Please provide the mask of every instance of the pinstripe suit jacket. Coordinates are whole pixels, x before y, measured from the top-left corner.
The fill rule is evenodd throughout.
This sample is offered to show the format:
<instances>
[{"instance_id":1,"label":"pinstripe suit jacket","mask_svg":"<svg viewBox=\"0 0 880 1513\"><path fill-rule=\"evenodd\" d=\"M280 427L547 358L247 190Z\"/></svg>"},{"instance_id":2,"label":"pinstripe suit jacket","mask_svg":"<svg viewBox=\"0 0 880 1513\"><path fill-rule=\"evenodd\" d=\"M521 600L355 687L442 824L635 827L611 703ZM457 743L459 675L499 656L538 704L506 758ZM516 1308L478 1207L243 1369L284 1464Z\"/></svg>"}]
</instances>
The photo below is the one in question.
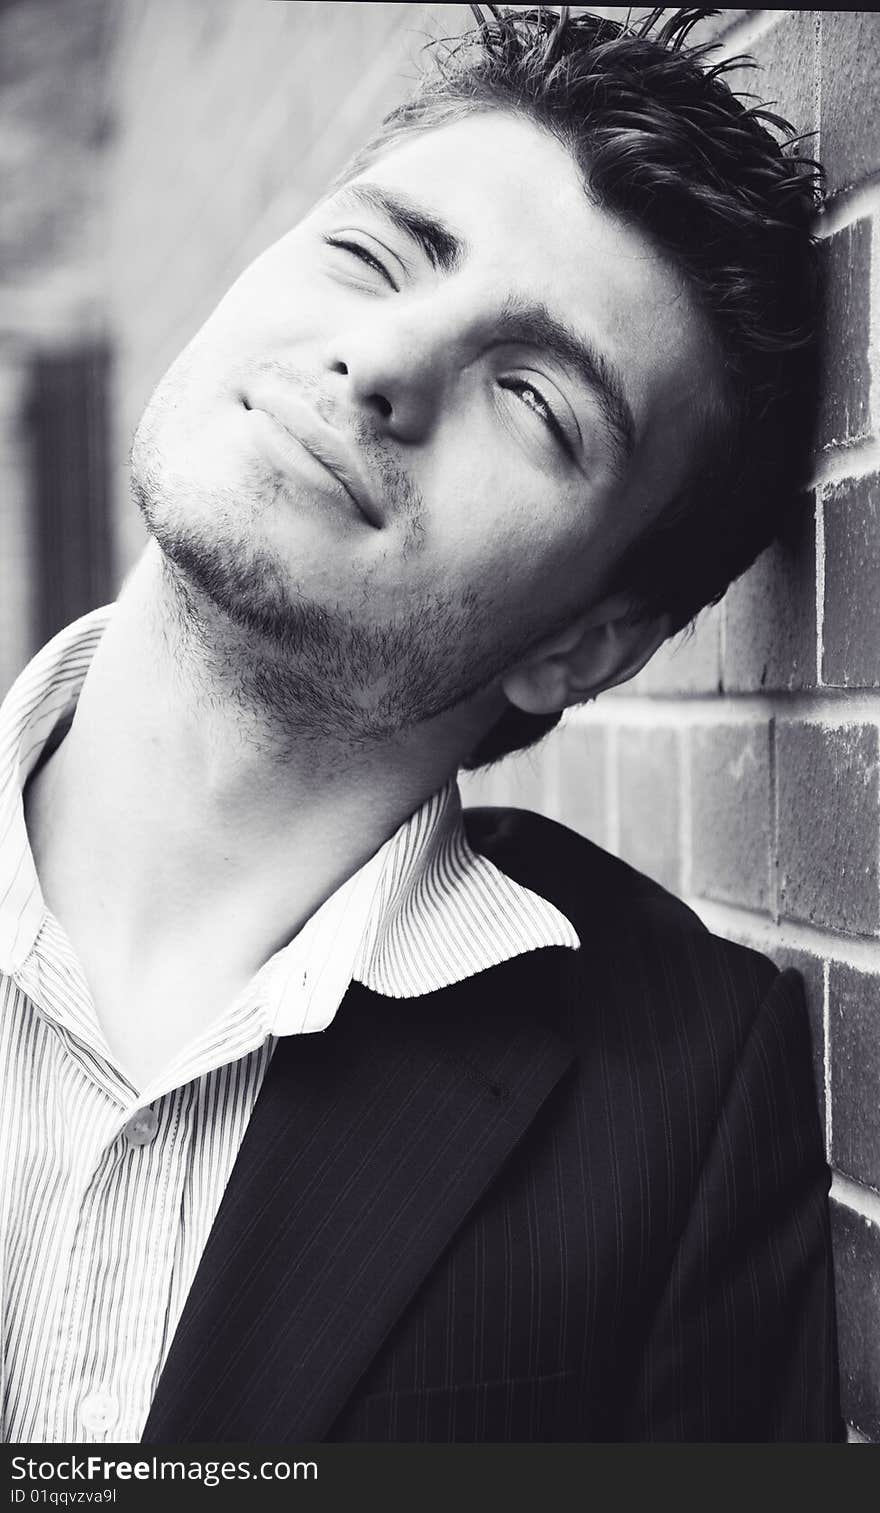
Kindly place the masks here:
<instances>
[{"instance_id":1,"label":"pinstripe suit jacket","mask_svg":"<svg viewBox=\"0 0 880 1513\"><path fill-rule=\"evenodd\" d=\"M419 1000L390 1000L354 984L326 1033L279 1042L169 1354L143 1435L146 1442L817 1440L841 1438L825 1165L799 981L757 954L714 938L681 903L633 870L564 828L525 811L476 809L465 814L470 842L510 875L555 902L577 925L583 948L538 950Z\"/></svg>"}]
</instances>

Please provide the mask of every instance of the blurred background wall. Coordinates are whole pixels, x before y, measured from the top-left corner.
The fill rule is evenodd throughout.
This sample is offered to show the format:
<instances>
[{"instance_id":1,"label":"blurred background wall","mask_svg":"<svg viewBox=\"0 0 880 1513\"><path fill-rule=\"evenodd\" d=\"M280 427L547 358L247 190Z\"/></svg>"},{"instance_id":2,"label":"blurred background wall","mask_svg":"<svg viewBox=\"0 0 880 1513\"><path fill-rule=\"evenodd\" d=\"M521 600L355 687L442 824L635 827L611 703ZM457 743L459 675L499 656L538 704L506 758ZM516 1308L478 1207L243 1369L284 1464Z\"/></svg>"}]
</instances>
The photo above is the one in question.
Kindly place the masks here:
<instances>
[{"instance_id":1,"label":"blurred background wall","mask_svg":"<svg viewBox=\"0 0 880 1513\"><path fill-rule=\"evenodd\" d=\"M0 291L0 691L4 691L31 651L73 613L112 591L114 571L110 529L107 413L110 345L106 289L108 163L111 152L109 102L113 32L107 0L85 0L65 8L55 0L7 1L0 8L0 259L4 279Z\"/></svg>"},{"instance_id":2,"label":"blurred background wall","mask_svg":"<svg viewBox=\"0 0 880 1513\"><path fill-rule=\"evenodd\" d=\"M726 51L752 53L765 72L741 77L815 139L828 171L828 196L816 223L829 276L821 427L812 489L788 539L770 552L685 636L661 651L637 681L574 713L540 748L466 780L466 800L537 807L620 854L688 900L711 927L802 971L809 995L818 1087L831 1162L844 1400L853 1439L880 1440L880 926L878 759L880 732L880 246L880 18L868 12L726 10L708 24ZM408 90L423 42L470 25L467 6L226 0L5 0L0 6L0 146L5 203L0 242L8 278L0 300L0 693L33 650L65 621L113 595L144 541L128 495L126 461L132 430L154 383L247 261L295 222L369 128Z\"/></svg>"}]
</instances>

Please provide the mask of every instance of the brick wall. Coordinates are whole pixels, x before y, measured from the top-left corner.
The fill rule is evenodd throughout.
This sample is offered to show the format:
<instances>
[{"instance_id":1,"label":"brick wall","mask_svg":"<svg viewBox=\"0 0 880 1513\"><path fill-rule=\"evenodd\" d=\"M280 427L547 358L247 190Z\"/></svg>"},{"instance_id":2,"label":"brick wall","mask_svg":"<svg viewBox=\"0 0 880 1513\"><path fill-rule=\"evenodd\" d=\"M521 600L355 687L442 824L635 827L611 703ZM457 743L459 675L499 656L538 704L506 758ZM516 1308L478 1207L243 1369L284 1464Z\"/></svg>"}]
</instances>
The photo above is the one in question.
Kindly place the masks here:
<instances>
[{"instance_id":1,"label":"brick wall","mask_svg":"<svg viewBox=\"0 0 880 1513\"><path fill-rule=\"evenodd\" d=\"M662 650L635 682L576 713L537 751L467 781L471 801L512 802L542 809L621 854L689 900L713 929L759 948L803 973L809 999L818 1083L831 1162L845 1409L854 1438L880 1439L880 987L880 893L878 889L878 727L880 723L880 439L880 258L871 259L880 230L880 19L866 12L726 11L715 24L732 50L750 50L766 70L757 88L805 131L814 131L829 171L828 200L818 220L829 276L822 424L812 489L789 533L688 635ZM470 20L466 6L285 4L283 0L126 0L112 76L116 123L109 300L118 353L116 480L120 571L130 564L144 539L127 498L125 460L132 427L153 384L238 271L301 213L368 128L405 90L425 33L453 34Z\"/></svg>"},{"instance_id":2,"label":"brick wall","mask_svg":"<svg viewBox=\"0 0 880 1513\"><path fill-rule=\"evenodd\" d=\"M821 424L811 490L786 539L767 553L687 635L663 648L637 680L577 712L533 754L511 759L470 785L474 800L527 803L563 820L621 855L688 900L710 927L801 971L807 988L818 1085L831 1164L844 1407L853 1438L880 1439L880 923L878 764L880 697L880 257L880 52L880 16L863 12L723 12L724 49L751 52L764 71L752 88L775 101L801 130L818 132L817 152L828 170L827 198L817 222L828 280Z\"/></svg>"}]
</instances>

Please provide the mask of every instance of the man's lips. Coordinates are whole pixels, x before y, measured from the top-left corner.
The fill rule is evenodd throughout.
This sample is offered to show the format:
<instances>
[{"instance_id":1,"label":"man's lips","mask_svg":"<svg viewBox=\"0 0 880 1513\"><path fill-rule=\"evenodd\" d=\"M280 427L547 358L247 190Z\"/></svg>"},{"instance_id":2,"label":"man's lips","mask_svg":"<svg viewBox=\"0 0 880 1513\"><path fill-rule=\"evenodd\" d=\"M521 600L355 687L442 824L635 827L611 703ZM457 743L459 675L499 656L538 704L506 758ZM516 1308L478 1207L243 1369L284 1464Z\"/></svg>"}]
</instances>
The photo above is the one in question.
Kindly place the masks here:
<instances>
[{"instance_id":1,"label":"man's lips","mask_svg":"<svg viewBox=\"0 0 880 1513\"><path fill-rule=\"evenodd\" d=\"M362 472L356 455L340 432L330 425L307 403L296 394L256 386L241 397L245 409L262 411L285 431L336 479L368 522L377 529L383 525L383 518L374 494Z\"/></svg>"}]
</instances>

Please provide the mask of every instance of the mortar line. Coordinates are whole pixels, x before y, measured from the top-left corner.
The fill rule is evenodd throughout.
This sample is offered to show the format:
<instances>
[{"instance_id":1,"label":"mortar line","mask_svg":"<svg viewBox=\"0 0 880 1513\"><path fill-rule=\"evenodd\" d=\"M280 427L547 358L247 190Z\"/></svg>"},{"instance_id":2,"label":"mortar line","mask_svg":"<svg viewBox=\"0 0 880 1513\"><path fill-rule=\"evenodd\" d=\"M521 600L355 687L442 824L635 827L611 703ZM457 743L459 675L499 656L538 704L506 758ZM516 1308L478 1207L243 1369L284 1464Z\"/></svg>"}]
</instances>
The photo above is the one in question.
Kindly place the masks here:
<instances>
[{"instance_id":1,"label":"mortar line","mask_svg":"<svg viewBox=\"0 0 880 1513\"><path fill-rule=\"evenodd\" d=\"M831 1081L830 1012L830 962L826 959L823 963L823 1006L822 1011L823 1033L823 1062L825 1093L826 1127L826 1158L830 1164L832 1148L832 1125L833 1115Z\"/></svg>"},{"instance_id":2,"label":"mortar line","mask_svg":"<svg viewBox=\"0 0 880 1513\"><path fill-rule=\"evenodd\" d=\"M825 574L824 490L818 487L815 492L815 547L816 569L815 597L816 633L816 677L818 686L823 687L824 659Z\"/></svg>"},{"instance_id":3,"label":"mortar line","mask_svg":"<svg viewBox=\"0 0 880 1513\"><path fill-rule=\"evenodd\" d=\"M814 89L814 104L816 128L816 156L821 162L821 147L822 71L821 63L822 55L821 47L822 41L822 11L814 11L814 53L813 57L814 77L813 81Z\"/></svg>"},{"instance_id":4,"label":"mortar line","mask_svg":"<svg viewBox=\"0 0 880 1513\"><path fill-rule=\"evenodd\" d=\"M779 830L778 815L778 795L776 749L776 720L774 716L769 723L769 755L768 759L770 792L769 797L770 812L769 819L769 909L774 922L779 923L779 896L778 859L779 855L778 834Z\"/></svg>"},{"instance_id":5,"label":"mortar line","mask_svg":"<svg viewBox=\"0 0 880 1513\"><path fill-rule=\"evenodd\" d=\"M816 959L850 967L864 974L880 976L880 941L877 937L847 936L828 928L782 917L777 925L766 912L751 909L744 905L714 900L691 894L682 899L712 932L730 938L745 940L770 954L777 948L798 950Z\"/></svg>"},{"instance_id":6,"label":"mortar line","mask_svg":"<svg viewBox=\"0 0 880 1513\"><path fill-rule=\"evenodd\" d=\"M690 743L684 730L679 730L677 734L679 753L679 783L678 800L679 804L678 827L678 836L680 859L680 885L683 892L689 892L692 887L692 862L691 769Z\"/></svg>"},{"instance_id":7,"label":"mortar line","mask_svg":"<svg viewBox=\"0 0 880 1513\"><path fill-rule=\"evenodd\" d=\"M856 185L848 186L836 192L819 207L813 224L814 234L820 240L825 240L843 230L857 221L875 214L880 208L880 169L867 176Z\"/></svg>"},{"instance_id":8,"label":"mortar line","mask_svg":"<svg viewBox=\"0 0 880 1513\"><path fill-rule=\"evenodd\" d=\"M620 793L619 776L619 753L616 727L612 727L606 734L606 786L608 817L607 844L609 850L619 854L620 827L619 804Z\"/></svg>"},{"instance_id":9,"label":"mortar line","mask_svg":"<svg viewBox=\"0 0 880 1513\"><path fill-rule=\"evenodd\" d=\"M876 1226L880 1226L880 1193L835 1170L832 1175L830 1196L850 1211L858 1214Z\"/></svg>"},{"instance_id":10,"label":"mortar line","mask_svg":"<svg viewBox=\"0 0 880 1513\"><path fill-rule=\"evenodd\" d=\"M672 728L759 724L775 717L782 721L798 720L830 729L837 729L855 724L880 724L880 689L851 689L828 686L812 690L730 693L722 700L716 694L686 695L671 689L668 693L616 695L602 703L579 706L571 711L570 722L573 726L616 729L622 726L652 729L662 725Z\"/></svg>"},{"instance_id":11,"label":"mortar line","mask_svg":"<svg viewBox=\"0 0 880 1513\"><path fill-rule=\"evenodd\" d=\"M815 469L810 487L818 488L833 483L858 479L880 471L880 437L864 436L850 441L835 443L819 454L815 461Z\"/></svg>"}]
</instances>

